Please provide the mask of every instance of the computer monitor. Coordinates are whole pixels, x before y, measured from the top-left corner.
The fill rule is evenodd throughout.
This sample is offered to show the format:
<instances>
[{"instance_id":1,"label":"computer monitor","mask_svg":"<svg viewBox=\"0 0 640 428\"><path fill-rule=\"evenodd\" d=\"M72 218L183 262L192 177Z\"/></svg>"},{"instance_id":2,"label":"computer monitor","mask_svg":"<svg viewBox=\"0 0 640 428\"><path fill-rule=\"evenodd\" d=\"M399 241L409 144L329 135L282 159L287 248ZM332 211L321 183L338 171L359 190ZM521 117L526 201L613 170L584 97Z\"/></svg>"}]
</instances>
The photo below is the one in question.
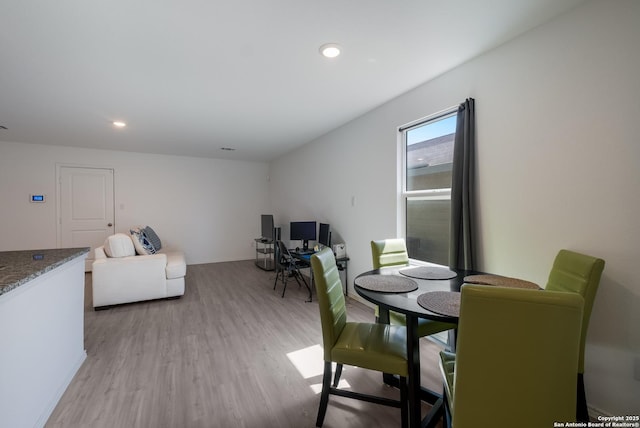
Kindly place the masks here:
<instances>
[{"instance_id":1,"label":"computer monitor","mask_svg":"<svg viewBox=\"0 0 640 428\"><path fill-rule=\"evenodd\" d=\"M290 240L299 240L303 241L303 251L308 251L308 240L316 240L316 221L306 221L304 222L290 222Z\"/></svg>"},{"instance_id":2,"label":"computer monitor","mask_svg":"<svg viewBox=\"0 0 640 428\"><path fill-rule=\"evenodd\" d=\"M330 247L331 243L331 239L330 224L320 223L319 226L319 235L318 242L322 245L326 247Z\"/></svg>"},{"instance_id":3,"label":"computer monitor","mask_svg":"<svg viewBox=\"0 0 640 428\"><path fill-rule=\"evenodd\" d=\"M261 217L261 236L263 239L274 240L274 224L273 215L266 215L262 214Z\"/></svg>"}]
</instances>

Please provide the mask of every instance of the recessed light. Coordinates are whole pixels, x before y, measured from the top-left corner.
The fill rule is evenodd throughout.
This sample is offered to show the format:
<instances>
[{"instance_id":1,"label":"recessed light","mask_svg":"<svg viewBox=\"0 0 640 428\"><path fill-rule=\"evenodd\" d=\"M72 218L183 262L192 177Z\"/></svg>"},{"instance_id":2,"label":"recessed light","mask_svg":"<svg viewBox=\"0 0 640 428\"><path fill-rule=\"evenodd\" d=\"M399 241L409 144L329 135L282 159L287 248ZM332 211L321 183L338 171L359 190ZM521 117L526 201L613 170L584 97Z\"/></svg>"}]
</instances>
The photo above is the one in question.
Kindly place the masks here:
<instances>
[{"instance_id":1,"label":"recessed light","mask_svg":"<svg viewBox=\"0 0 640 428\"><path fill-rule=\"evenodd\" d=\"M341 49L339 45L334 43L327 43L329 44L324 44L319 48L319 52L325 57L330 58L334 58L340 55L341 51Z\"/></svg>"},{"instance_id":2,"label":"recessed light","mask_svg":"<svg viewBox=\"0 0 640 428\"><path fill-rule=\"evenodd\" d=\"M111 123L115 126L115 127L120 128L126 127L126 123L122 121L115 121Z\"/></svg>"}]
</instances>

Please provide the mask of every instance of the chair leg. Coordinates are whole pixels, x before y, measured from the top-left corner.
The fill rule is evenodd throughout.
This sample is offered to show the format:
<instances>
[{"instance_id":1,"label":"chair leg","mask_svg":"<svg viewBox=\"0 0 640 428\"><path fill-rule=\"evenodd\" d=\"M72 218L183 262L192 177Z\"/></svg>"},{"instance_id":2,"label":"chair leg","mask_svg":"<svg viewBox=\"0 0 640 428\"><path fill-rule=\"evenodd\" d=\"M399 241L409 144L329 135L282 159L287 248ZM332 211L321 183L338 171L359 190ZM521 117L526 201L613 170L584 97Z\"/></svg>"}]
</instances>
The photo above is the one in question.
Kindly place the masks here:
<instances>
[{"instance_id":1,"label":"chair leg","mask_svg":"<svg viewBox=\"0 0 640 428\"><path fill-rule=\"evenodd\" d=\"M329 396L331 379L332 366L332 362L325 361L324 366L323 382L322 387L321 398L316 423L316 427L321 427L323 423L327 408Z\"/></svg>"},{"instance_id":2,"label":"chair leg","mask_svg":"<svg viewBox=\"0 0 640 428\"><path fill-rule=\"evenodd\" d=\"M283 270L283 285L284 283L282 295L281 297L284 298L285 293L287 285L287 276L289 275L285 275Z\"/></svg>"},{"instance_id":3,"label":"chair leg","mask_svg":"<svg viewBox=\"0 0 640 428\"><path fill-rule=\"evenodd\" d=\"M312 302L312 293L311 288L297 267L296 268L296 281L297 281L300 288L303 282L304 284L307 289L309 293L309 300L305 301L307 302ZM302 280L302 283L299 281Z\"/></svg>"},{"instance_id":4,"label":"chair leg","mask_svg":"<svg viewBox=\"0 0 640 428\"><path fill-rule=\"evenodd\" d=\"M401 410L401 427L406 428L408 427L408 390L407 379L404 377L400 377L399 382Z\"/></svg>"},{"instance_id":5,"label":"chair leg","mask_svg":"<svg viewBox=\"0 0 640 428\"><path fill-rule=\"evenodd\" d=\"M579 422L589 422L589 415L586 400L586 396L584 384L584 376L582 373L578 373L577 384L577 399L576 420Z\"/></svg>"},{"instance_id":6,"label":"chair leg","mask_svg":"<svg viewBox=\"0 0 640 428\"><path fill-rule=\"evenodd\" d=\"M448 399L444 393L443 396L443 401L444 399L443 408L443 427L446 428L451 428L452 426L452 419L451 410L449 404Z\"/></svg>"},{"instance_id":7,"label":"chair leg","mask_svg":"<svg viewBox=\"0 0 640 428\"><path fill-rule=\"evenodd\" d=\"M300 279L300 275L301 276L298 270L297 269L293 269L295 270L292 270L292 275L298 284L300 289L301 285Z\"/></svg>"},{"instance_id":8,"label":"chair leg","mask_svg":"<svg viewBox=\"0 0 640 428\"><path fill-rule=\"evenodd\" d=\"M339 363L337 363L336 369L334 377L333 386L335 388L339 387L338 386L342 371L343 367L343 364Z\"/></svg>"}]
</instances>

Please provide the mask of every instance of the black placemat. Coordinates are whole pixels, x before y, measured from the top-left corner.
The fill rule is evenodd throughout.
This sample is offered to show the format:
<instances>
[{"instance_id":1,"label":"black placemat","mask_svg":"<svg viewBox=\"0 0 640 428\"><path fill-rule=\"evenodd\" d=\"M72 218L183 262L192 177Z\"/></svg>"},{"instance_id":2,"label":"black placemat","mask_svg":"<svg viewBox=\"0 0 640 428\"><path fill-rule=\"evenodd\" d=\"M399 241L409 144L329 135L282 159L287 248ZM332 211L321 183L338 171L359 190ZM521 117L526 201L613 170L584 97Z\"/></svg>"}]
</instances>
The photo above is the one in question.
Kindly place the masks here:
<instances>
[{"instance_id":1,"label":"black placemat","mask_svg":"<svg viewBox=\"0 0 640 428\"><path fill-rule=\"evenodd\" d=\"M460 292L444 291L433 291L421 294L417 299L418 304L424 308L432 312L447 316L455 317L459 317L460 305Z\"/></svg>"},{"instance_id":2,"label":"black placemat","mask_svg":"<svg viewBox=\"0 0 640 428\"><path fill-rule=\"evenodd\" d=\"M355 279L354 283L362 288L373 291L392 293L403 293L413 291L418 288L418 284L411 279L395 275L365 275Z\"/></svg>"},{"instance_id":3,"label":"black placemat","mask_svg":"<svg viewBox=\"0 0 640 428\"><path fill-rule=\"evenodd\" d=\"M458 275L453 271L445 267L429 266L421 266L417 267L414 267L402 269L398 272L401 274L410 277L419 279L436 280L441 280L454 278Z\"/></svg>"},{"instance_id":4,"label":"black placemat","mask_svg":"<svg viewBox=\"0 0 640 428\"><path fill-rule=\"evenodd\" d=\"M516 278L502 276L498 275L484 274L482 275L471 275L464 278L465 283L484 285L489 285L505 287L533 289L540 290L541 288L536 284L532 282Z\"/></svg>"}]
</instances>

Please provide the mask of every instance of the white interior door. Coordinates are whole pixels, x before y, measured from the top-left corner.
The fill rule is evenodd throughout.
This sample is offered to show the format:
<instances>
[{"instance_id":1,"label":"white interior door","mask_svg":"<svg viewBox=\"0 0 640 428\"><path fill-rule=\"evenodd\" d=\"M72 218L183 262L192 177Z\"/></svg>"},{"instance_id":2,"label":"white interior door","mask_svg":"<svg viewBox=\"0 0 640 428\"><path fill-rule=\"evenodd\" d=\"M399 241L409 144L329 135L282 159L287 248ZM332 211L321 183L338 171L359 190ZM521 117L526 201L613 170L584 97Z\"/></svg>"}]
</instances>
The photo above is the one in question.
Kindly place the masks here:
<instances>
[{"instance_id":1,"label":"white interior door","mask_svg":"<svg viewBox=\"0 0 640 428\"><path fill-rule=\"evenodd\" d=\"M101 168L69 167L64 166L59 168L59 181L60 191L58 192L60 212L59 225L59 247L91 247L91 252L86 260L85 271L90 271L94 257L93 249L103 244L106 237L114 233L114 190L113 169Z\"/></svg>"}]
</instances>

